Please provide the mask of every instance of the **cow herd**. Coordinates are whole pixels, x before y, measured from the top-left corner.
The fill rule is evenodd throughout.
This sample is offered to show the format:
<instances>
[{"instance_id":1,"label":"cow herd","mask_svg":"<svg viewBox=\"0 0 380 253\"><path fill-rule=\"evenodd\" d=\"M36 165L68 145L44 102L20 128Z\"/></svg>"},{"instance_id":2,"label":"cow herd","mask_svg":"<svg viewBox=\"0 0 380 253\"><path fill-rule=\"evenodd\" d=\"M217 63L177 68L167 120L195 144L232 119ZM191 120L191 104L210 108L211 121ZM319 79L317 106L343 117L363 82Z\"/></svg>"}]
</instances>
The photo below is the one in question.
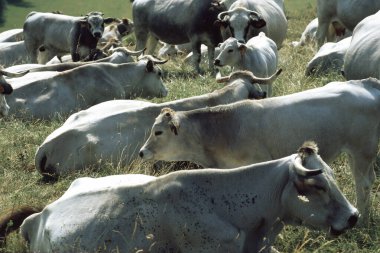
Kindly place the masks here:
<instances>
[{"instance_id":1,"label":"cow herd","mask_svg":"<svg viewBox=\"0 0 380 253\"><path fill-rule=\"evenodd\" d=\"M27 15L23 28L0 33L0 99L0 117L12 117L24 120L49 120L65 116L66 121L46 137L35 152L35 167L44 179L55 180L89 168L98 168L106 164L127 167L137 160L191 162L203 168L178 171L159 176L139 174L111 175L98 178L83 177L75 179L61 197L44 207L18 207L0 217L0 246L6 243L6 236L17 228L32 252L274 252L274 243L285 225L303 226L326 231L335 237L359 224L368 225L371 209L371 193L376 177L373 165L377 155L380 131L380 4L375 0L317 0L317 16L305 29L299 42L285 44L288 28L285 3L280 0L132 0L133 22L127 18L103 17L103 12L93 11L79 18L61 13L32 12ZM209 73L217 75L215 82L225 84L223 88L205 94L159 103L140 99L166 97L170 91L165 85L163 71L158 65L169 61L154 56L159 41L165 46L159 51L163 58L185 45L191 55L195 78L201 78L205 71L201 69L202 45L207 47ZM320 76L332 71L343 74L347 81L334 81L320 87L282 96L273 96L272 87L283 70L278 67L282 47L303 47L309 45L319 50L305 68L305 76ZM338 186L330 164L343 153L347 153L356 193L355 206L349 202ZM123 37L132 33L136 36L135 52L124 46Z\"/></svg>"}]
</instances>

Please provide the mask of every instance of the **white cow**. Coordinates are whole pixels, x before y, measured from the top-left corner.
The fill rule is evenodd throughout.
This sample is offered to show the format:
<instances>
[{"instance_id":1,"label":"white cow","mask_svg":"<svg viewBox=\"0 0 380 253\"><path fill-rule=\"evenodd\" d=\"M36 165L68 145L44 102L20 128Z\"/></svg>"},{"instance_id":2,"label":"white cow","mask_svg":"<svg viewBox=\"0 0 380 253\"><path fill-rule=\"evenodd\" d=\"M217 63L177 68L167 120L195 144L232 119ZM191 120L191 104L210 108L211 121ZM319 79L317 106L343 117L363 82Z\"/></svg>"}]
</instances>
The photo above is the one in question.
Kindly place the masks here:
<instances>
[{"instance_id":1,"label":"white cow","mask_svg":"<svg viewBox=\"0 0 380 253\"><path fill-rule=\"evenodd\" d=\"M23 28L24 32L24 38L26 47L31 59L31 63L36 63L39 48L43 45L54 55L63 55L67 53L71 54L73 61L77 61L86 57L92 50L96 48L98 40L100 39L103 33L105 24L115 21L115 18L103 18L103 14L99 12L91 12L83 17L76 17L60 14L36 12L33 11L27 15Z\"/></svg>"},{"instance_id":2,"label":"white cow","mask_svg":"<svg viewBox=\"0 0 380 253\"><path fill-rule=\"evenodd\" d=\"M338 235L355 225L359 217L358 212L343 195L336 183L332 170L319 156L315 143L307 143L302 146L297 153L280 159L229 170L211 169L179 171L158 177L142 175L124 175L99 178L80 178L74 181L61 198L46 206L41 212L30 215L21 225L21 234L27 240L32 252L92 252L96 251L109 252L117 251L128 252L270 252L271 246L285 224L307 226L328 231L334 235ZM0 220L0 224L8 224L12 219L20 223L19 218L7 213L7 219Z\"/></svg>"},{"instance_id":3,"label":"white cow","mask_svg":"<svg viewBox=\"0 0 380 253\"><path fill-rule=\"evenodd\" d=\"M62 72L52 73L50 77L23 84L19 79L14 84L14 93L6 98L10 108L10 113L16 117L27 118L51 118L61 114L66 114L87 108L98 103L113 99L130 98L140 97L145 98L162 97L167 95L167 90L163 84L161 70L154 65L153 61L149 60L142 60L135 63L114 64L110 63L96 63L82 66ZM31 74L50 73L48 72L38 72ZM7 80L12 84L11 79Z\"/></svg>"},{"instance_id":4,"label":"white cow","mask_svg":"<svg viewBox=\"0 0 380 253\"><path fill-rule=\"evenodd\" d=\"M379 45L380 37L380 11L366 18L359 23L354 30L351 43L347 51L344 61L344 75L347 80L358 79L370 77L374 77L380 80L380 43Z\"/></svg>"},{"instance_id":5,"label":"white cow","mask_svg":"<svg viewBox=\"0 0 380 253\"><path fill-rule=\"evenodd\" d=\"M23 29L19 28L17 29L11 29L0 33L0 43L7 42L15 42L23 40Z\"/></svg>"},{"instance_id":6,"label":"white cow","mask_svg":"<svg viewBox=\"0 0 380 253\"><path fill-rule=\"evenodd\" d=\"M234 37L241 42L246 42L252 37L257 35L261 32L265 32L265 34L275 42L278 48L281 48L282 44L286 37L287 29L287 21L283 10L274 0L238 0L231 5L228 11L223 12L218 15L218 19L220 23L222 33L225 40L230 36Z\"/></svg>"},{"instance_id":7,"label":"white cow","mask_svg":"<svg viewBox=\"0 0 380 253\"><path fill-rule=\"evenodd\" d=\"M30 60L27 53L24 41L20 41L16 42L10 42L0 43L5 45L3 46L0 45L0 64L4 67L12 66L17 64L28 63Z\"/></svg>"},{"instance_id":8,"label":"white cow","mask_svg":"<svg viewBox=\"0 0 380 253\"><path fill-rule=\"evenodd\" d=\"M307 25L304 31L301 36L300 41L294 41L290 44L294 47L304 46L307 44L314 43L312 44L317 43L316 32L317 34L318 24L318 18L315 18ZM337 21L333 21L329 26L326 37L328 42L337 42L352 35L351 31L347 29L338 22Z\"/></svg>"},{"instance_id":9,"label":"white cow","mask_svg":"<svg viewBox=\"0 0 380 253\"><path fill-rule=\"evenodd\" d=\"M225 78L219 80L229 84L211 93L155 105L146 103L136 106L127 101L110 101L71 115L63 125L48 136L37 150L35 158L36 169L43 175L57 176L66 174L76 170L82 170L87 167L96 167L103 162L109 162L115 165L127 166L138 157L138 152L147 137L155 116L159 113L162 108L168 106L178 109L186 110L228 103L251 98L260 98L265 96L256 83L272 82L276 78L280 71L270 79L254 78L251 73L238 71Z\"/></svg>"},{"instance_id":10,"label":"white cow","mask_svg":"<svg viewBox=\"0 0 380 253\"><path fill-rule=\"evenodd\" d=\"M152 128L150 136L140 151L140 158L170 161L189 161L197 163L205 167L228 168L269 160L289 155L305 140L315 140L321 149L321 155L324 160L331 162L342 152L346 152L349 156L351 168L356 185L357 203L365 221L368 216L368 209L370 205L370 194L375 175L372 164L376 157L378 148L378 142L380 135L380 81L371 78L356 81L338 82L333 82L322 87L284 96L265 99L237 102L233 104L182 112L163 113L158 116Z\"/></svg>"},{"instance_id":11,"label":"white cow","mask_svg":"<svg viewBox=\"0 0 380 253\"><path fill-rule=\"evenodd\" d=\"M221 51L214 61L214 65L221 67L228 65L237 70L250 70L255 76L262 77L266 77L270 76L276 72L278 61L278 54L277 47L274 41L267 37L262 32L258 35L248 40L246 44L240 42L235 38L231 37L219 45ZM267 93L270 97L272 93L272 85L265 85L264 89Z\"/></svg>"},{"instance_id":12,"label":"white cow","mask_svg":"<svg viewBox=\"0 0 380 253\"><path fill-rule=\"evenodd\" d=\"M344 61L344 58L349 47L351 41L351 36L336 43L332 42L325 43L319 50L313 58L308 62L305 74L306 76L313 75L321 75L326 74L332 72L336 72L340 73L342 69Z\"/></svg>"},{"instance_id":13,"label":"white cow","mask_svg":"<svg viewBox=\"0 0 380 253\"><path fill-rule=\"evenodd\" d=\"M356 25L363 19L368 16L377 12L380 8L380 1L376 0L349 0L351 1L343 0L317 0L317 14L319 22L317 33L318 46L321 47L324 43L326 39L330 22L337 21L349 30L353 31Z\"/></svg>"}]
</instances>

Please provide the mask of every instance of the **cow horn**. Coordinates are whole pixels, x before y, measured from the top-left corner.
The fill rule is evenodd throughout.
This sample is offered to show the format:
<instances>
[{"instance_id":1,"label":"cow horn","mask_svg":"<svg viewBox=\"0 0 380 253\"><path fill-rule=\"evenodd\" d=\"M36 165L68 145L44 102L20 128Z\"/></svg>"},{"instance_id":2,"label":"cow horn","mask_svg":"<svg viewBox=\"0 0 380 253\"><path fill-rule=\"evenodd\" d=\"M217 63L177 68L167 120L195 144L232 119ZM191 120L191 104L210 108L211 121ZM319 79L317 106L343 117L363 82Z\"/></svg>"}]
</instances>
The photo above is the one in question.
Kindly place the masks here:
<instances>
[{"instance_id":1,"label":"cow horn","mask_svg":"<svg viewBox=\"0 0 380 253\"><path fill-rule=\"evenodd\" d=\"M120 51L118 52L123 52L128 55L134 56L141 55L144 51L146 49L144 49L137 51L132 51L125 47L118 47L116 48L108 50L112 53L116 52Z\"/></svg>"},{"instance_id":2,"label":"cow horn","mask_svg":"<svg viewBox=\"0 0 380 253\"><path fill-rule=\"evenodd\" d=\"M9 72L3 69L0 69L0 74L10 77L19 77L23 76L29 72L29 70L15 73L13 72Z\"/></svg>"},{"instance_id":3,"label":"cow horn","mask_svg":"<svg viewBox=\"0 0 380 253\"><path fill-rule=\"evenodd\" d=\"M162 60L155 57L156 56L148 55L144 55L140 57L139 56L139 60L148 59L146 60L151 60L153 63L158 64L162 64L166 63L169 59Z\"/></svg>"},{"instance_id":4,"label":"cow horn","mask_svg":"<svg viewBox=\"0 0 380 253\"><path fill-rule=\"evenodd\" d=\"M294 161L293 166L294 170L297 174L298 175L304 177L310 177L318 175L322 173L324 171L321 169L315 169L313 170L305 168L302 164L302 160L301 157L297 157Z\"/></svg>"},{"instance_id":5,"label":"cow horn","mask_svg":"<svg viewBox=\"0 0 380 253\"><path fill-rule=\"evenodd\" d=\"M226 18L226 20L222 20L226 17L225 16L230 14L230 11L225 11L220 13L219 12L218 17L217 15L218 20L223 21L225 21L229 18Z\"/></svg>"},{"instance_id":6,"label":"cow horn","mask_svg":"<svg viewBox=\"0 0 380 253\"><path fill-rule=\"evenodd\" d=\"M265 78L261 78L257 77L252 74L251 83L269 84L270 84L279 76L282 71L282 69L278 69L276 72L276 73L269 77Z\"/></svg>"},{"instance_id":7,"label":"cow horn","mask_svg":"<svg viewBox=\"0 0 380 253\"><path fill-rule=\"evenodd\" d=\"M226 76L222 77L217 77L216 80L217 83L221 83L228 82L230 80L230 76Z\"/></svg>"}]
</instances>

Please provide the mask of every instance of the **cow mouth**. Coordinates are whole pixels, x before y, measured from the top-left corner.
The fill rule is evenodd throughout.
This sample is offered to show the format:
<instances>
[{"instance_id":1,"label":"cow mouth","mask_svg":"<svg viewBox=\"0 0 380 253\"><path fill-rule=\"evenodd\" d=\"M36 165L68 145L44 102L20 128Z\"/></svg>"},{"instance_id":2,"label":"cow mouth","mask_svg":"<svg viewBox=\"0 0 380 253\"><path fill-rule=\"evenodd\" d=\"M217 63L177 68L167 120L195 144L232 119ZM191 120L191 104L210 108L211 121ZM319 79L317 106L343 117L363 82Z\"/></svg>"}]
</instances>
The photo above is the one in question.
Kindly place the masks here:
<instances>
[{"instance_id":1,"label":"cow mouth","mask_svg":"<svg viewBox=\"0 0 380 253\"><path fill-rule=\"evenodd\" d=\"M345 229L340 230L334 229L331 225L329 232L330 235L334 237L336 237L344 233L345 231Z\"/></svg>"}]
</instances>

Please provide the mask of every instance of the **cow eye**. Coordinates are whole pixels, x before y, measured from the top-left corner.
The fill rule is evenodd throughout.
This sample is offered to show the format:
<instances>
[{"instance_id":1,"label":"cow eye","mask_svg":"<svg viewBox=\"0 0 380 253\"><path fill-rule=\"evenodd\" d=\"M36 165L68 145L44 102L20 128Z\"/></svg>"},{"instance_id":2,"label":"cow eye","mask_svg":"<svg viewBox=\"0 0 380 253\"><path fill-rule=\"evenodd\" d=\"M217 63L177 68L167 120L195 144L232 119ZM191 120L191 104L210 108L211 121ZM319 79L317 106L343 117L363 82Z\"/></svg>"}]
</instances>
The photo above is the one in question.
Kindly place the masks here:
<instances>
[{"instance_id":1,"label":"cow eye","mask_svg":"<svg viewBox=\"0 0 380 253\"><path fill-rule=\"evenodd\" d=\"M158 136L162 134L164 132L160 131L156 131L154 134L156 135L154 136Z\"/></svg>"},{"instance_id":2,"label":"cow eye","mask_svg":"<svg viewBox=\"0 0 380 253\"><path fill-rule=\"evenodd\" d=\"M319 191L326 192L327 192L326 188L324 186L318 185L314 185L314 188Z\"/></svg>"},{"instance_id":3,"label":"cow eye","mask_svg":"<svg viewBox=\"0 0 380 253\"><path fill-rule=\"evenodd\" d=\"M228 52L228 53L232 53L233 51L233 49L229 49Z\"/></svg>"}]
</instances>

